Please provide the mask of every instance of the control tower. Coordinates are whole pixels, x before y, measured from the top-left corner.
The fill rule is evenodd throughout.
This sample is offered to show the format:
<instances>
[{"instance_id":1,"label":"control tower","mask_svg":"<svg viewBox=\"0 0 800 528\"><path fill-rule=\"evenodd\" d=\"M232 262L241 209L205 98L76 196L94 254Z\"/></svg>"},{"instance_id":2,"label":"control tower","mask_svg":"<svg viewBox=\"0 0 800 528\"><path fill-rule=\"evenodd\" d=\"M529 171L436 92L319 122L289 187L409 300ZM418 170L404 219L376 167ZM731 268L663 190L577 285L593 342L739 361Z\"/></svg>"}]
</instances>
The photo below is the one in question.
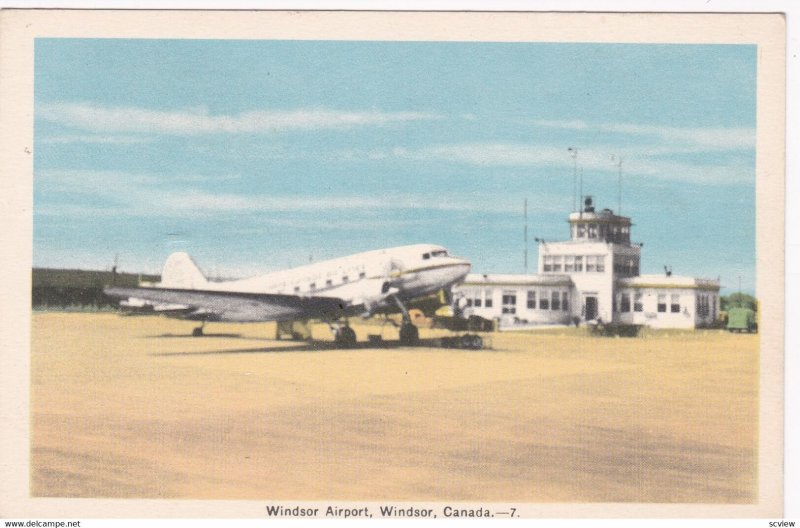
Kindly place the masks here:
<instances>
[{"instance_id":1,"label":"control tower","mask_svg":"<svg viewBox=\"0 0 800 528\"><path fill-rule=\"evenodd\" d=\"M539 242L539 273L568 275L572 281L578 296L572 304L573 315L587 321L599 318L610 323L614 318L613 304L615 283L618 278L639 276L641 246L630 242L631 218L614 214L610 209L595 210L592 197L586 196L581 210L570 214L568 220L570 227L570 239L562 242Z\"/></svg>"}]
</instances>

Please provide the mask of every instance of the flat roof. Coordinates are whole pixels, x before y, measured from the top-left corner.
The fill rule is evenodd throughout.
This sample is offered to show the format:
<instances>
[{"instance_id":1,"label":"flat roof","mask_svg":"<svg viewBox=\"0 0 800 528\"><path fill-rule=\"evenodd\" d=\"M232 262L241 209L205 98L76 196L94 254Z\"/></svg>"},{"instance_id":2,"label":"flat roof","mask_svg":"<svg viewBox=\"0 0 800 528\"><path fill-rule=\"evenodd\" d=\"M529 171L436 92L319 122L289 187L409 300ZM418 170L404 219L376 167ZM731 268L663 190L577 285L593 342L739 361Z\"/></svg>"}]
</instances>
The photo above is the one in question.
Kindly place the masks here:
<instances>
[{"instance_id":1,"label":"flat roof","mask_svg":"<svg viewBox=\"0 0 800 528\"><path fill-rule=\"evenodd\" d=\"M554 286L558 285L571 286L572 282L569 275L547 274L468 274L461 286Z\"/></svg>"},{"instance_id":2,"label":"flat roof","mask_svg":"<svg viewBox=\"0 0 800 528\"><path fill-rule=\"evenodd\" d=\"M667 276L662 274L660 275L642 275L634 277L618 278L616 282L618 286L636 288L676 288L697 289L720 290L720 280L685 276Z\"/></svg>"}]
</instances>

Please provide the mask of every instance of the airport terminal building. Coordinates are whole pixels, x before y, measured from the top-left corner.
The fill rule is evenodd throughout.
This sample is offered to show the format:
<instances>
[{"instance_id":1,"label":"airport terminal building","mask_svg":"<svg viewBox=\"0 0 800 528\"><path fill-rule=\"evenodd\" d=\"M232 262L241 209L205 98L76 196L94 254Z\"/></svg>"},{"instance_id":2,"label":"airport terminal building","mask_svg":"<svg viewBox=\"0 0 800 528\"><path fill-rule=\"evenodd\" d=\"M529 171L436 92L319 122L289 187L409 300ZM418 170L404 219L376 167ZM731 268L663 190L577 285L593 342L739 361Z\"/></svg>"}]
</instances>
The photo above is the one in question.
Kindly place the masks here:
<instances>
[{"instance_id":1,"label":"airport terminal building","mask_svg":"<svg viewBox=\"0 0 800 528\"><path fill-rule=\"evenodd\" d=\"M631 244L631 218L614 214L610 209L595 211L591 197L587 197L583 209L569 215L570 239L562 242L539 242L538 273L521 275L499 274L470 274L461 285L454 288L454 296L466 315L475 315L500 321L501 327L515 324L566 324L592 321L642 325L657 328L695 328L709 326L716 320L719 312L719 281L683 276L673 276L670 271L660 275L640 275L641 244Z\"/></svg>"}]
</instances>

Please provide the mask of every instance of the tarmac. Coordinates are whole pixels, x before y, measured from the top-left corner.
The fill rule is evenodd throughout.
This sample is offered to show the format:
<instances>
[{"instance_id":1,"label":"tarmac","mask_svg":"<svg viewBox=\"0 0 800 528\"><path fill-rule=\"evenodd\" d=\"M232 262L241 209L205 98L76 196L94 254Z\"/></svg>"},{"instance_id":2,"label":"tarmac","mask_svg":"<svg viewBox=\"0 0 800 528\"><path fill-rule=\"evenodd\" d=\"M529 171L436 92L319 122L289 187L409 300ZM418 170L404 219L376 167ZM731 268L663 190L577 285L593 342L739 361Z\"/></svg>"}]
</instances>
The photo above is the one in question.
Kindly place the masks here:
<instances>
[{"instance_id":1,"label":"tarmac","mask_svg":"<svg viewBox=\"0 0 800 528\"><path fill-rule=\"evenodd\" d=\"M35 497L105 497L206 499L336 500L715 503L753 503L757 498L758 336L712 331L650 333L638 338L591 337L582 329L494 333L491 350L463 350L392 345L397 329L369 324L354 325L359 341L380 332L388 342L379 348L365 343L347 351L334 348L327 327L314 325L315 344L271 340L276 328L271 324L209 324L203 338L188 337L195 323L156 317L125 317L110 313L33 313L32 322L31 395L31 494ZM425 345L447 332L421 329Z\"/></svg>"}]
</instances>

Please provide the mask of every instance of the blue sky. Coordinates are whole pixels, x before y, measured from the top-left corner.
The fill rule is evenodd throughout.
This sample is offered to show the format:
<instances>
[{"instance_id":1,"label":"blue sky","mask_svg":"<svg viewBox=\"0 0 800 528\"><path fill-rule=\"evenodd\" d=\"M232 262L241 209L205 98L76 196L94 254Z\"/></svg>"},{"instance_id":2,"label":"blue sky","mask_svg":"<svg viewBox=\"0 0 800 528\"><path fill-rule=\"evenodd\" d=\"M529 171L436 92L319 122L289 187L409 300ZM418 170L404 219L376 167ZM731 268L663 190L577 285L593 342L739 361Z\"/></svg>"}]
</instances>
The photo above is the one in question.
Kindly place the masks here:
<instances>
[{"instance_id":1,"label":"blue sky","mask_svg":"<svg viewBox=\"0 0 800 528\"><path fill-rule=\"evenodd\" d=\"M529 199L529 236L559 241L568 235L566 218L573 205L573 161L566 148L576 146L585 189L600 207L617 208L617 169L611 156L624 159L622 213L634 218L633 240L644 242L642 273L660 273L666 263L678 274L720 278L727 288L755 289L755 125L756 51L755 46L490 43L38 39L35 60L34 266L107 269L118 252L122 271L158 271L169 252L185 249L212 275L241 276L375 248L422 242L439 243L472 261L475 272L523 272L523 199Z\"/></svg>"}]
</instances>

